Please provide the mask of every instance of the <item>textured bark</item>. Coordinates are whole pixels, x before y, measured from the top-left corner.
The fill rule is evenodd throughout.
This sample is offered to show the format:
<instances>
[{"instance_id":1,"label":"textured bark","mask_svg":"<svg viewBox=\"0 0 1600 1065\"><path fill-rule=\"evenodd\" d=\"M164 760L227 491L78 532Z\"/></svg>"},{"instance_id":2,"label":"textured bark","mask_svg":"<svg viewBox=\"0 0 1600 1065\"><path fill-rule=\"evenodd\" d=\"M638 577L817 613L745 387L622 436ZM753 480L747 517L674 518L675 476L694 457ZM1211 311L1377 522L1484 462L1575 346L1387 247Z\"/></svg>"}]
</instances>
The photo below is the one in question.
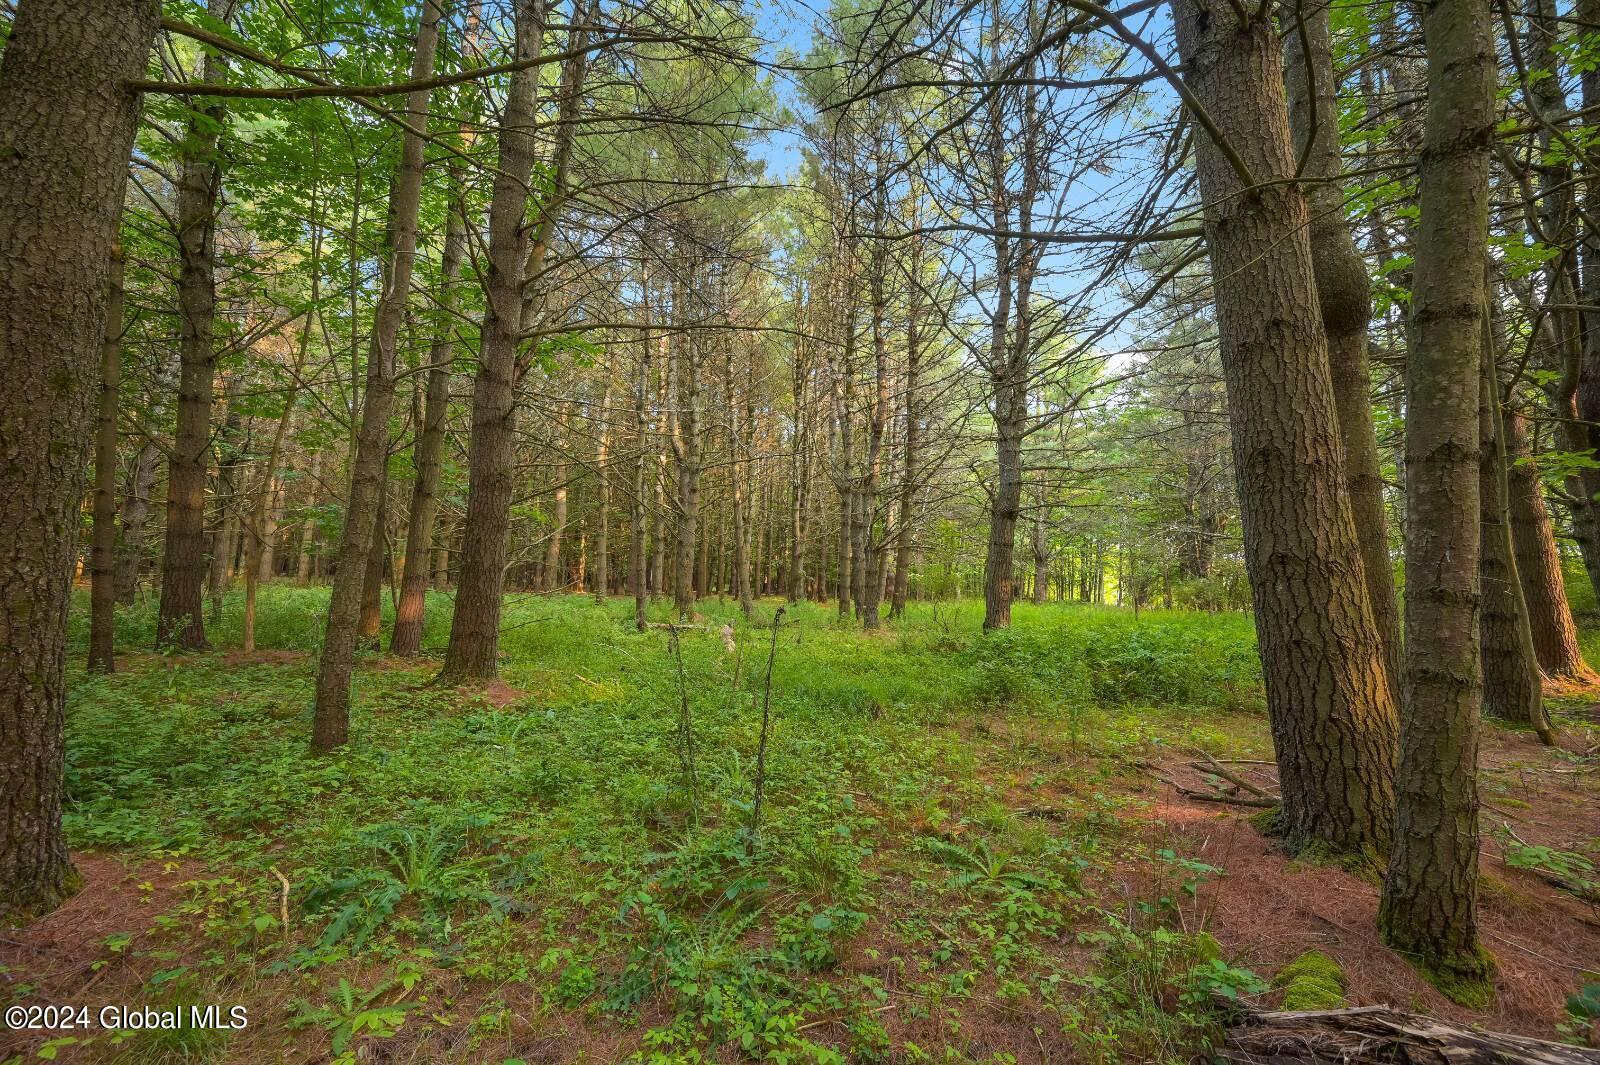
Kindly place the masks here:
<instances>
[{"instance_id":1,"label":"textured bark","mask_svg":"<svg viewBox=\"0 0 1600 1065\"><path fill-rule=\"evenodd\" d=\"M224 109L219 101L196 101L192 105L196 111L186 124L180 154L176 199L177 240L179 253L178 301L180 314L180 367L176 431L169 463L161 592L156 637L157 646L199 650L208 646L204 630L203 601L206 572L205 494L210 444L215 348L215 228L220 196L221 170L217 148ZM226 67L220 56L208 53L203 60L202 80L219 81ZM227 20L234 0L208 0L207 11L215 18Z\"/></svg>"},{"instance_id":2,"label":"textured bark","mask_svg":"<svg viewBox=\"0 0 1600 1065\"><path fill-rule=\"evenodd\" d=\"M1360 547L1370 606L1383 643L1391 690L1399 691L1401 629L1393 579L1380 461L1373 422L1367 330L1371 313L1370 285L1365 260L1356 246L1345 213L1345 194L1340 177L1339 126L1327 0L1290 0L1282 14L1289 123L1298 158L1305 158L1304 175L1311 180L1306 193L1312 214L1309 232L1319 308L1327 339L1331 381L1344 453L1344 476Z\"/></svg>"},{"instance_id":3,"label":"textured bark","mask_svg":"<svg viewBox=\"0 0 1600 1065\"><path fill-rule=\"evenodd\" d=\"M159 18L159 5L149 0L20 0L0 65L0 360L6 368L8 386L0 396L0 594L0 838L0 925L19 923L59 905L78 885L61 832L67 608L105 316L107 284L139 102L122 84L142 76Z\"/></svg>"},{"instance_id":4,"label":"textured bark","mask_svg":"<svg viewBox=\"0 0 1600 1065\"><path fill-rule=\"evenodd\" d=\"M1197 165L1211 263L1248 572L1283 797L1279 823L1292 851L1317 843L1348 852L1382 852L1390 839L1396 710L1385 667L1385 650L1370 609L1357 536L1344 481L1343 454L1308 235L1309 211L1299 187L1284 182L1242 191L1240 174L1210 137L1198 136ZM1259 183L1292 176L1295 164L1283 95L1280 46L1270 21L1260 17L1242 25L1231 7L1204 9L1194 0L1173 0L1174 19L1189 88Z\"/></svg>"},{"instance_id":5,"label":"textured bark","mask_svg":"<svg viewBox=\"0 0 1600 1065\"><path fill-rule=\"evenodd\" d=\"M1396 834L1380 902L1379 923L1385 942L1415 960L1448 987L1479 983L1487 977L1487 961L1476 941L1476 903L1479 843L1477 782L1479 714L1483 693L1478 639L1480 596L1479 428L1477 414L1487 295L1484 270L1476 265L1487 261L1488 166L1494 126L1495 54L1487 0L1438 0L1423 10L1424 43L1428 59L1428 104L1420 169L1420 214L1415 245L1411 346L1406 373L1406 633L1401 751L1396 780Z\"/></svg>"},{"instance_id":6,"label":"textured bark","mask_svg":"<svg viewBox=\"0 0 1600 1065\"><path fill-rule=\"evenodd\" d=\"M90 671L115 672L113 643L115 595L117 433L120 388L124 258L120 244L112 250L104 315L105 327L101 350L97 418L95 432L93 522L91 557L91 613L88 667Z\"/></svg>"},{"instance_id":7,"label":"textured bark","mask_svg":"<svg viewBox=\"0 0 1600 1065\"><path fill-rule=\"evenodd\" d=\"M451 682L483 682L497 676L499 625L513 484L514 376L522 316L522 295L527 237L522 225L533 162L538 67L513 72L503 107L496 170L489 212L486 293L488 308L481 331L478 371L475 379L468 455L469 483L455 610L441 678ZM545 20L545 0L516 0L516 57L530 59L540 52Z\"/></svg>"},{"instance_id":8,"label":"textured bark","mask_svg":"<svg viewBox=\"0 0 1600 1065\"><path fill-rule=\"evenodd\" d=\"M154 443L146 442L135 456L121 510L115 569L115 595L117 603L128 604L133 603L144 561L145 529L150 507L150 496L159 470L161 451Z\"/></svg>"},{"instance_id":9,"label":"textured bark","mask_svg":"<svg viewBox=\"0 0 1600 1065\"><path fill-rule=\"evenodd\" d=\"M429 579L430 553L434 537L452 367L456 347L454 324L446 320L431 346L422 420L414 447L415 481L409 507L402 581L389 651L398 656L419 655ZM440 301L446 312L454 308L465 242L464 206L457 205L447 219L441 266L443 285Z\"/></svg>"},{"instance_id":10,"label":"textured bark","mask_svg":"<svg viewBox=\"0 0 1600 1065\"><path fill-rule=\"evenodd\" d=\"M1504 431L1493 357L1482 359L1479 413L1480 582L1482 599L1480 614L1480 648L1483 676L1483 713L1531 727L1548 743L1551 737L1550 723L1543 707L1542 678L1536 656L1526 602L1517 570L1508 515L1508 491ZM1486 336L1483 350L1487 356L1494 351L1492 341Z\"/></svg>"},{"instance_id":11,"label":"textured bark","mask_svg":"<svg viewBox=\"0 0 1600 1065\"><path fill-rule=\"evenodd\" d=\"M1414 1065L1503 1065L1514 1062L1524 1065L1600 1065L1600 1051L1450 1024L1431 1017L1405 1013L1386 1006L1368 1006L1337 1010L1272 1012L1248 1009L1240 1023L1226 1029L1221 1059L1246 1065L1294 1065L1303 1061L1307 1065L1389 1065L1400 1061Z\"/></svg>"},{"instance_id":12,"label":"textured bark","mask_svg":"<svg viewBox=\"0 0 1600 1065\"><path fill-rule=\"evenodd\" d=\"M392 184L385 238L383 284L375 311L367 359L366 389L357 430L345 516L318 671L311 747L315 753L329 753L348 740L350 685L367 564L376 538L388 457L388 424L394 401L397 339L412 281L423 170L423 133L427 119L430 92L418 89L407 96L401 156ZM428 78L433 69L441 11L438 0L424 0L421 10L411 73L414 79Z\"/></svg>"},{"instance_id":13,"label":"textured bark","mask_svg":"<svg viewBox=\"0 0 1600 1065\"><path fill-rule=\"evenodd\" d=\"M1508 466L1507 471L1509 518L1518 576L1524 592L1533 642L1539 668L1552 678L1588 678L1592 674L1582 656L1575 623L1565 591L1560 556L1541 489L1537 465L1530 453L1525 420L1517 412L1508 412L1505 419Z\"/></svg>"}]
</instances>

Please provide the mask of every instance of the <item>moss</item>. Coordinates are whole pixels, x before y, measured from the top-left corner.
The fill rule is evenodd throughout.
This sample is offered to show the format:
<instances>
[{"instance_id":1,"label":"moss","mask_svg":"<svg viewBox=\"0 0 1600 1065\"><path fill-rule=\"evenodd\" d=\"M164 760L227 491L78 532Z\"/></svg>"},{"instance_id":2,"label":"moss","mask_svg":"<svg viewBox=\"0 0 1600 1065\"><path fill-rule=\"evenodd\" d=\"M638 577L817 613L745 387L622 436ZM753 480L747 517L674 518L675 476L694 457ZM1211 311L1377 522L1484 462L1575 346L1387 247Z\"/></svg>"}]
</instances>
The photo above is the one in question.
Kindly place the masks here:
<instances>
[{"instance_id":1,"label":"moss","mask_svg":"<svg viewBox=\"0 0 1600 1065\"><path fill-rule=\"evenodd\" d=\"M1324 840L1311 840L1297 847L1291 846L1290 853L1296 863L1337 868L1370 883L1380 883L1383 874L1384 864L1382 857L1372 848L1364 847L1357 850L1342 849Z\"/></svg>"},{"instance_id":2,"label":"moss","mask_svg":"<svg viewBox=\"0 0 1600 1065\"><path fill-rule=\"evenodd\" d=\"M1491 978L1495 968L1492 956L1479 945L1470 955L1420 962L1417 967L1422 976L1447 998L1457 1004L1470 1009L1481 1010L1488 1008L1494 998L1494 988Z\"/></svg>"},{"instance_id":3,"label":"moss","mask_svg":"<svg viewBox=\"0 0 1600 1065\"><path fill-rule=\"evenodd\" d=\"M1332 958L1314 949L1305 952L1280 969L1273 981L1273 987L1285 991L1281 1008L1287 1010L1312 1010L1335 1009L1344 1007L1347 982L1341 967Z\"/></svg>"}]
</instances>

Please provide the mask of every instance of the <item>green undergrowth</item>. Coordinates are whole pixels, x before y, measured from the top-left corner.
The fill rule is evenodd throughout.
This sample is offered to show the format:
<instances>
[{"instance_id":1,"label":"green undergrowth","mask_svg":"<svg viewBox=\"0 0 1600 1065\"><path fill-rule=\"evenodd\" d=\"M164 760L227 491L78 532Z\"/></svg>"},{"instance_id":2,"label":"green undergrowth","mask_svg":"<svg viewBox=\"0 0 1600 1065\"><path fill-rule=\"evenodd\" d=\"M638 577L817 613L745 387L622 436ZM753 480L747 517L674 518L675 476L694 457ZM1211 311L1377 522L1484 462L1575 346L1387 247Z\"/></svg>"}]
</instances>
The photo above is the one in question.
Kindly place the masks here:
<instances>
[{"instance_id":1,"label":"green undergrowth","mask_svg":"<svg viewBox=\"0 0 1600 1065\"><path fill-rule=\"evenodd\" d=\"M1156 849L1132 826L1123 773L1164 746L1263 752L1266 742L1249 620L1238 616L1019 605L1013 631L979 636L980 605L914 606L907 617L865 636L817 604L791 604L778 634L761 822L754 824L766 655L776 602L761 602L751 623L715 599L681 636L683 686L664 630L633 631L630 602L510 596L505 609L501 689L489 696L430 685L438 658L407 662L369 654L357 663L351 745L328 760L307 755L316 648L325 589L263 588L256 656L237 655L239 597L228 597L208 655L155 656L149 604L118 614L122 673L70 677L66 824L71 846L181 869L186 887L150 935L120 945L154 970L141 992L148 1003L231 994L271 1002L251 1021L349 1062L379 1041L466 1060L517 1060L520 1037L555 1019L626 1036L627 1054L646 1062L1008 1061L992 1027L1001 1017L1017 1044L1063 1047L1088 1060L1183 1060L1206 1040L1214 996L1265 989L1253 973L1233 967L1180 913L1197 881L1221 872ZM1106 882L1131 862L1147 869L1153 896L1105 906ZM197 1040L194 1060L248 1060L264 1046L232 1039ZM437 652L448 629L449 598L431 595L424 646ZM108 1057L157 1053L148 1033L102 1048ZM84 642L81 614L73 619L74 657Z\"/></svg>"}]
</instances>

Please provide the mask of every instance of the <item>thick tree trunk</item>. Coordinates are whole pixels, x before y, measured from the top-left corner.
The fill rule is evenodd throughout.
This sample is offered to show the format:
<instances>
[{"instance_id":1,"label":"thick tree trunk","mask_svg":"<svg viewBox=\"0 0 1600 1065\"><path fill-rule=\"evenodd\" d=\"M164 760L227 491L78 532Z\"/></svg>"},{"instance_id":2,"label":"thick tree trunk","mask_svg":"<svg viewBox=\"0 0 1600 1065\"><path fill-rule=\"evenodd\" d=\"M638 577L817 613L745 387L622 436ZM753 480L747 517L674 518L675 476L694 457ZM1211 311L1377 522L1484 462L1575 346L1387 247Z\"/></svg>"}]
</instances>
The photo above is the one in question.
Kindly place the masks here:
<instances>
[{"instance_id":1,"label":"thick tree trunk","mask_svg":"<svg viewBox=\"0 0 1600 1065\"><path fill-rule=\"evenodd\" d=\"M389 651L400 656L419 655L427 591L430 579L429 565L435 527L453 358L455 354L455 325L447 320L441 326L428 355L429 367L422 421L414 447L415 482L410 502L401 588ZM465 242L464 204L452 207L447 220L441 264L443 290L439 300L447 311L454 308Z\"/></svg>"},{"instance_id":2,"label":"thick tree trunk","mask_svg":"<svg viewBox=\"0 0 1600 1065\"><path fill-rule=\"evenodd\" d=\"M1529 448L1525 420L1517 412L1507 412L1505 421L1508 456L1507 476L1510 523L1517 571L1527 603L1530 627L1539 668L1550 678L1589 678L1591 674L1578 643L1577 627L1566 596L1559 552L1541 489L1538 470Z\"/></svg>"},{"instance_id":3,"label":"thick tree trunk","mask_svg":"<svg viewBox=\"0 0 1600 1065\"><path fill-rule=\"evenodd\" d=\"M95 386L106 321L107 274L116 237L140 100L123 83L142 76L158 23L160 6L148 0L20 0L0 63L0 358L7 370L7 388L0 395L0 628L0 866L0 926L18 924L57 906L79 886L61 833L66 622Z\"/></svg>"},{"instance_id":4,"label":"thick tree trunk","mask_svg":"<svg viewBox=\"0 0 1600 1065\"><path fill-rule=\"evenodd\" d=\"M1390 556L1381 467L1373 421L1367 331L1372 310L1367 264L1356 246L1345 211L1346 197L1340 180L1339 123L1328 4L1322 0L1287 0L1282 16L1289 123L1298 158L1305 156L1304 175L1311 180L1306 192L1312 214L1309 231L1319 307L1327 339L1331 381L1344 452L1344 476L1360 547L1371 609L1383 643L1391 690L1399 692L1401 631Z\"/></svg>"},{"instance_id":5,"label":"thick tree trunk","mask_svg":"<svg viewBox=\"0 0 1600 1065\"><path fill-rule=\"evenodd\" d=\"M113 640L115 604L116 502L118 419L120 389L124 258L120 244L113 247L108 275L104 337L101 347L98 412L95 433L93 520L91 559L91 617L88 662L89 671L115 672Z\"/></svg>"},{"instance_id":6,"label":"thick tree trunk","mask_svg":"<svg viewBox=\"0 0 1600 1065\"><path fill-rule=\"evenodd\" d=\"M1385 942L1418 962L1455 999L1487 997L1489 962L1477 943L1476 916L1479 841L1477 780L1479 715L1483 694L1479 646L1479 430L1477 414L1487 292L1482 264L1487 261L1488 166L1495 121L1495 48L1487 0L1440 0L1422 10L1424 40L1428 61L1428 106L1420 170L1420 213L1415 250L1411 343L1406 374L1406 624L1404 708L1393 850L1381 897L1379 923Z\"/></svg>"},{"instance_id":7,"label":"thick tree trunk","mask_svg":"<svg viewBox=\"0 0 1600 1065\"><path fill-rule=\"evenodd\" d=\"M161 451L154 443L146 442L135 457L121 511L115 568L115 598L119 604L131 604L135 597L144 560L145 529L150 507L150 497L160 467Z\"/></svg>"},{"instance_id":8,"label":"thick tree trunk","mask_svg":"<svg viewBox=\"0 0 1600 1065\"><path fill-rule=\"evenodd\" d=\"M453 683L481 683L497 676L499 625L514 474L514 376L521 329L524 261L529 242L523 225L533 164L538 68L525 68L512 73L502 112L497 167L489 212L488 268L485 291L489 306L482 325L478 369L475 380L468 456L469 484L455 609L441 679ZM516 0L516 56L529 59L539 55L544 29L546 0Z\"/></svg>"},{"instance_id":9,"label":"thick tree trunk","mask_svg":"<svg viewBox=\"0 0 1600 1065\"><path fill-rule=\"evenodd\" d=\"M220 102L194 103L195 112L186 124L180 155L176 200L177 243L179 252L180 370L176 432L169 463L165 536L156 642L159 647L200 650L208 646L204 630L203 599L206 574L205 494L210 442L215 350L215 229L221 178L218 144L224 110ZM208 52L203 61L203 80L219 81L226 66L218 55ZM226 21L234 0L209 0L207 7L210 16Z\"/></svg>"},{"instance_id":10,"label":"thick tree trunk","mask_svg":"<svg viewBox=\"0 0 1600 1065\"><path fill-rule=\"evenodd\" d=\"M391 187L389 213L385 236L383 284L375 311L367 359L366 390L357 431L345 517L318 672L311 749L318 754L331 752L348 741L351 676L369 555L374 551L388 459L388 424L394 401L396 374L396 345L413 275L423 172L423 138L431 94L424 88L407 96L401 155ZM441 13L440 0L423 0L412 66L413 79L427 78L433 70Z\"/></svg>"},{"instance_id":11,"label":"thick tree trunk","mask_svg":"<svg viewBox=\"0 0 1600 1065\"><path fill-rule=\"evenodd\" d=\"M1371 856L1386 850L1391 834L1396 711L1385 665L1385 650L1371 611L1357 535L1343 475L1343 451L1323 327L1317 308L1307 205L1298 186L1284 182L1296 168L1283 94L1281 51L1271 20L1258 17L1242 25L1231 7L1204 8L1193 0L1174 0L1173 11L1188 87L1236 156L1231 160L1210 136L1197 136L1198 174L1205 214L1250 585L1283 796L1279 824L1293 852L1314 844ZM1242 164L1254 182L1279 181L1244 192Z\"/></svg>"},{"instance_id":12,"label":"thick tree trunk","mask_svg":"<svg viewBox=\"0 0 1600 1065\"><path fill-rule=\"evenodd\" d=\"M1488 319L1485 315L1484 357L1482 361L1479 415L1480 578L1482 601L1480 616L1480 648L1483 676L1483 712L1504 720L1531 726L1546 743L1551 740L1550 722L1543 708L1542 678L1536 657L1527 605L1517 570L1509 522L1506 454L1492 341L1487 333Z\"/></svg>"}]
</instances>

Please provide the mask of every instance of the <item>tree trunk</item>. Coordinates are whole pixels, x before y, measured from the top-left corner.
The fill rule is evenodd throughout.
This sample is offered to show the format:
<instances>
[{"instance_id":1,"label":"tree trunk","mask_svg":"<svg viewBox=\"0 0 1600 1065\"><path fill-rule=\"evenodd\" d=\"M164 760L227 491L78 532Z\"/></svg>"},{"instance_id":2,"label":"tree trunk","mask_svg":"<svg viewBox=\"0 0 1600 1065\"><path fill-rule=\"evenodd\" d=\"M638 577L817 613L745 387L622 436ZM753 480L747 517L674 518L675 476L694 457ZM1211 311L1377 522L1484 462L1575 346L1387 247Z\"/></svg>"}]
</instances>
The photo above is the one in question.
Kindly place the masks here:
<instances>
[{"instance_id":1,"label":"tree trunk","mask_svg":"<svg viewBox=\"0 0 1600 1065\"><path fill-rule=\"evenodd\" d=\"M315 550L320 530L319 522L314 515L307 513L302 515L299 554L297 562L296 581L299 586L307 586L312 578L315 561ZM313 451L311 455L308 480L311 495L307 502L307 507L314 506L320 492L321 451Z\"/></svg>"},{"instance_id":2,"label":"tree trunk","mask_svg":"<svg viewBox=\"0 0 1600 1065\"><path fill-rule=\"evenodd\" d=\"M388 503L387 462L385 462L379 478L378 498L371 543L368 551L362 581L361 600L356 632L357 648L376 652L381 646L382 598L384 580L389 568Z\"/></svg>"},{"instance_id":3,"label":"tree trunk","mask_svg":"<svg viewBox=\"0 0 1600 1065\"><path fill-rule=\"evenodd\" d=\"M1509 523L1505 441L1493 345L1486 313L1479 410L1480 581L1482 598L1479 633L1483 678L1483 712L1507 721L1531 726L1545 743L1551 740L1550 722L1543 708L1542 679L1536 657L1527 606L1516 566Z\"/></svg>"},{"instance_id":4,"label":"tree trunk","mask_svg":"<svg viewBox=\"0 0 1600 1065\"><path fill-rule=\"evenodd\" d=\"M1319 308L1327 339L1331 381L1344 453L1344 476L1357 533L1372 613L1385 649L1385 661L1391 691L1399 692L1401 631L1392 571L1380 462L1373 421L1367 331L1371 314L1370 282L1366 262L1355 244L1345 212L1346 196L1340 179L1339 114L1331 46L1329 5L1321 0L1287 0L1283 13L1288 114L1297 159L1304 155L1311 220L1309 232Z\"/></svg>"},{"instance_id":5,"label":"tree trunk","mask_svg":"<svg viewBox=\"0 0 1600 1065\"><path fill-rule=\"evenodd\" d=\"M1479 715L1483 694L1479 646L1479 431L1477 414L1487 292L1482 264L1487 261L1488 166L1495 121L1495 49L1487 0L1439 0L1421 13L1428 66L1428 101L1420 175L1412 312L1413 337L1406 369L1406 597L1405 682L1394 844L1380 902L1379 923L1385 942L1410 957L1455 1000L1480 1002L1490 996L1488 959L1477 943L1476 910L1479 841L1477 780Z\"/></svg>"},{"instance_id":6,"label":"tree trunk","mask_svg":"<svg viewBox=\"0 0 1600 1065\"><path fill-rule=\"evenodd\" d=\"M367 358L366 390L358 426L337 569L334 577L317 680L312 739L312 751L323 755L344 745L348 738L351 677L369 554L374 551L388 459L388 422L393 409L396 375L396 345L413 275L423 171L423 133L427 120L430 92L423 88L407 95L401 155L392 184L383 260L383 284L375 311ZM414 79L428 78L433 69L441 13L440 0L423 0L411 71Z\"/></svg>"},{"instance_id":7,"label":"tree trunk","mask_svg":"<svg viewBox=\"0 0 1600 1065\"><path fill-rule=\"evenodd\" d=\"M651 358L654 341L649 329L651 322L649 274L645 272L640 279L642 323L639 365L634 390L634 423L636 452L630 514L631 533L630 554L630 587L634 600L634 619L636 629L642 633L648 630L647 611L649 584L647 569L648 508L647 503L648 477L647 473L650 463L647 398L652 375Z\"/></svg>"},{"instance_id":8,"label":"tree trunk","mask_svg":"<svg viewBox=\"0 0 1600 1065\"><path fill-rule=\"evenodd\" d=\"M131 604L134 600L144 559L145 528L150 506L150 495L155 483L161 459L160 449L153 443L146 441L135 457L121 511L115 568L115 598L119 604Z\"/></svg>"},{"instance_id":9,"label":"tree trunk","mask_svg":"<svg viewBox=\"0 0 1600 1065\"><path fill-rule=\"evenodd\" d=\"M67 613L98 365L106 322L107 283L140 101L123 83L142 77L160 16L159 5L148 0L20 0L0 62L0 353L9 379L0 399L0 569L0 815L0 925L17 925L62 903L81 883L69 860L61 829Z\"/></svg>"},{"instance_id":10,"label":"tree trunk","mask_svg":"<svg viewBox=\"0 0 1600 1065\"><path fill-rule=\"evenodd\" d=\"M180 266L177 286L180 315L180 373L176 432L169 463L165 536L156 645L189 650L208 648L204 629L203 600L206 573L205 498L213 400L215 296L215 228L221 180L218 144L224 110L220 101L195 101L182 140L176 196L176 222ZM203 61L202 80L219 81L226 65L216 53L207 52ZM234 0L208 0L207 11L212 17L227 21Z\"/></svg>"},{"instance_id":11,"label":"tree trunk","mask_svg":"<svg viewBox=\"0 0 1600 1065\"><path fill-rule=\"evenodd\" d=\"M497 676L499 627L514 473L514 378L522 318L522 295L528 239L523 225L534 158L534 134L539 67L516 70L511 76L502 111L497 166L489 211L486 293L488 308L482 325L478 369L475 380L468 456L469 483L455 611L440 680L455 683L478 683ZM517 0L515 8L516 56L530 60L540 53L545 21L545 0Z\"/></svg>"},{"instance_id":12,"label":"tree trunk","mask_svg":"<svg viewBox=\"0 0 1600 1065\"><path fill-rule=\"evenodd\" d=\"M610 589L610 473L609 468L610 424L609 409L611 394L611 367L608 362L603 371L606 376L598 412L600 422L596 453L597 519L593 589L596 603L604 603Z\"/></svg>"},{"instance_id":13,"label":"tree trunk","mask_svg":"<svg viewBox=\"0 0 1600 1065\"><path fill-rule=\"evenodd\" d=\"M1507 474L1510 522L1517 572L1525 595L1535 652L1540 669L1549 677L1588 679L1592 674L1584 660L1564 586L1559 552L1554 537L1551 520L1543 499L1538 470L1529 450L1525 420L1517 412L1507 412L1505 421L1508 456Z\"/></svg>"},{"instance_id":14,"label":"tree trunk","mask_svg":"<svg viewBox=\"0 0 1600 1065\"><path fill-rule=\"evenodd\" d=\"M1284 182L1295 168L1283 93L1281 50L1270 20L1259 16L1243 24L1229 7L1205 9L1193 0L1173 0L1174 19L1189 90L1236 155L1231 160L1210 136L1197 136L1197 168L1205 214L1249 578L1283 798L1279 825L1292 852L1313 844L1370 857L1386 850L1391 834L1396 712L1385 669L1385 650L1370 609L1359 544L1343 476L1343 453L1323 328L1317 308L1307 205L1298 186ZM1245 192L1243 168L1252 181L1279 181Z\"/></svg>"},{"instance_id":15,"label":"tree trunk","mask_svg":"<svg viewBox=\"0 0 1600 1065\"><path fill-rule=\"evenodd\" d=\"M692 619L695 602L693 579L698 526L701 469L699 415L700 394L698 341L694 335L680 331L673 336L676 349L669 376L676 378L676 388L672 390L677 404L677 430L672 439L677 478L674 595L675 614L681 622ZM675 280L674 311L680 322L686 320L686 294Z\"/></svg>"},{"instance_id":16,"label":"tree trunk","mask_svg":"<svg viewBox=\"0 0 1600 1065\"><path fill-rule=\"evenodd\" d=\"M554 467L557 486L554 492L554 502L551 531L547 539L541 586L545 593L556 593L564 590L566 582L562 569L562 541L568 518L567 466L563 463ZM564 443L558 442L558 446L564 447Z\"/></svg>"},{"instance_id":17,"label":"tree trunk","mask_svg":"<svg viewBox=\"0 0 1600 1065\"><path fill-rule=\"evenodd\" d=\"M455 324L447 319L443 321L431 347L422 421L414 447L415 481L409 507L402 582L390 644L390 654L401 656L419 655L429 580L430 552L434 537L452 367L455 351ZM454 204L448 215L441 261L442 287L440 301L446 312L454 308L465 242L464 204Z\"/></svg>"},{"instance_id":18,"label":"tree trunk","mask_svg":"<svg viewBox=\"0 0 1600 1065\"><path fill-rule=\"evenodd\" d=\"M120 391L124 258L120 244L112 246L104 316L105 326L100 358L99 401L95 434L93 520L91 559L91 616L88 670L109 673L115 672L113 639L115 606L116 488L119 396Z\"/></svg>"},{"instance_id":19,"label":"tree trunk","mask_svg":"<svg viewBox=\"0 0 1600 1065\"><path fill-rule=\"evenodd\" d=\"M285 407L278 420L264 464L262 483L257 490L247 531L245 574L246 586L243 625L242 649L247 653L255 651L255 630L258 583L264 576L264 560L267 548L267 538L271 535L270 496L276 494L276 469L293 415L298 389L296 385L290 389L285 401ZM310 330L309 321L302 337L295 368L296 380L304 362Z\"/></svg>"}]
</instances>

